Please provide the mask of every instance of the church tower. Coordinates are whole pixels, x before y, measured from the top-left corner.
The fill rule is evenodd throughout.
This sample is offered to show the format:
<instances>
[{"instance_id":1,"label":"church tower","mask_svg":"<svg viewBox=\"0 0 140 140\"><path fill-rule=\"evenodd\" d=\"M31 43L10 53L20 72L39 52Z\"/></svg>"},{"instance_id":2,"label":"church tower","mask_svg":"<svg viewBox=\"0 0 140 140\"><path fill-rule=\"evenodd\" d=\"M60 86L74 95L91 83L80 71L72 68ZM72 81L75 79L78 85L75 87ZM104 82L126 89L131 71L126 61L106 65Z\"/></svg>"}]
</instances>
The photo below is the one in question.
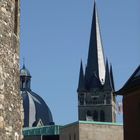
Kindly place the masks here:
<instances>
[{"instance_id":1,"label":"church tower","mask_svg":"<svg viewBox=\"0 0 140 140\"><path fill-rule=\"evenodd\" d=\"M20 0L0 0L0 140L21 140L22 138L23 115L22 100L21 101L20 91L19 84L20 86L20 81L19 76L20 78L19 71L19 28L20 4Z\"/></svg>"},{"instance_id":2,"label":"church tower","mask_svg":"<svg viewBox=\"0 0 140 140\"><path fill-rule=\"evenodd\" d=\"M92 20L91 32L90 39L88 56L87 63L85 71L83 69L82 60L81 62L79 78L79 82L77 91L78 93L78 114L79 120L90 120L104 122L115 122L116 120L116 116L115 112L116 104L114 90L115 90L113 77L112 66L109 67L108 60L105 60L104 55L101 37L97 10L96 7L96 3L94 3L93 17Z\"/></svg>"}]
</instances>

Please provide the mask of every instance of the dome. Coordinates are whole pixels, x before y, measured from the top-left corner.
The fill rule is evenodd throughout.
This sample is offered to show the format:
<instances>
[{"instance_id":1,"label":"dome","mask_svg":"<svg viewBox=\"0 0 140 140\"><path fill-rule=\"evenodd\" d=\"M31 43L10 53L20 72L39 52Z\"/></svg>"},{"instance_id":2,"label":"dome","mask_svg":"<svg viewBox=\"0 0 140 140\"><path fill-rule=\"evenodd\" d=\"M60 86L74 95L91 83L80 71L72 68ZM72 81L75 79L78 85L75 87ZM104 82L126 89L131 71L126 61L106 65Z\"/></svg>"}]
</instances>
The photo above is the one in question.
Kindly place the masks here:
<instances>
[{"instance_id":1,"label":"dome","mask_svg":"<svg viewBox=\"0 0 140 140\"><path fill-rule=\"evenodd\" d=\"M30 86L31 80L31 76L29 71L23 65L23 67L20 71L20 90L23 101L24 115L24 127L34 127L40 125L44 126L45 125L52 125L54 124L51 112L49 108L43 99L37 94L32 91Z\"/></svg>"},{"instance_id":2,"label":"dome","mask_svg":"<svg viewBox=\"0 0 140 140\"><path fill-rule=\"evenodd\" d=\"M29 70L24 66L26 65L23 65L23 67L20 71L20 76L26 76L31 77Z\"/></svg>"},{"instance_id":3,"label":"dome","mask_svg":"<svg viewBox=\"0 0 140 140\"><path fill-rule=\"evenodd\" d=\"M32 127L40 125L50 125L54 124L53 121L52 115L50 110L46 103L45 102L40 96L35 93L31 91L21 91L21 95L23 99L24 116L24 127Z\"/></svg>"}]
</instances>

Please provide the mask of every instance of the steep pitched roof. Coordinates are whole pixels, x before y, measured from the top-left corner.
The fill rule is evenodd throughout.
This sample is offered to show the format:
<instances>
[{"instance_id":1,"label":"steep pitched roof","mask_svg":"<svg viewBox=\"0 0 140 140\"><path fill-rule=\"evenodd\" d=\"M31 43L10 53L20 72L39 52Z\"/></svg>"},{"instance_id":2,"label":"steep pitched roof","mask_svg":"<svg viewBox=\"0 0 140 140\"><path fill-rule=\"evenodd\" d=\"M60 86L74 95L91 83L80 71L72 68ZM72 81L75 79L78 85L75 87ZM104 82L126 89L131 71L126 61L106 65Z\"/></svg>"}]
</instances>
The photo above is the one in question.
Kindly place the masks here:
<instances>
[{"instance_id":1,"label":"steep pitched roof","mask_svg":"<svg viewBox=\"0 0 140 140\"><path fill-rule=\"evenodd\" d=\"M84 91L85 89L85 78L84 80L85 77L84 76L83 65L81 60L80 72L79 77L79 82L77 92Z\"/></svg>"},{"instance_id":2,"label":"steep pitched roof","mask_svg":"<svg viewBox=\"0 0 140 140\"><path fill-rule=\"evenodd\" d=\"M131 89L139 88L140 90L140 64L138 67L132 75L128 80L124 86L118 91L115 93L118 95L123 95L125 94L123 93L128 94L125 92Z\"/></svg>"},{"instance_id":3,"label":"steep pitched roof","mask_svg":"<svg viewBox=\"0 0 140 140\"><path fill-rule=\"evenodd\" d=\"M112 88L115 92L115 86L114 81L113 72L112 65L110 65L110 76L112 87Z\"/></svg>"},{"instance_id":4,"label":"steep pitched roof","mask_svg":"<svg viewBox=\"0 0 140 140\"><path fill-rule=\"evenodd\" d=\"M85 75L86 81L89 81L90 79L93 75L93 72L97 77L97 79L101 80L99 81L104 81L105 77L105 64L103 48L102 43L101 37L99 24L97 11L96 4L97 3L94 3L94 7L93 14L91 30L90 40L89 47L88 57L86 71Z\"/></svg>"},{"instance_id":5,"label":"steep pitched roof","mask_svg":"<svg viewBox=\"0 0 140 140\"><path fill-rule=\"evenodd\" d=\"M110 74L109 69L108 60L106 60L106 71L105 78L104 89L112 91L114 89L112 87Z\"/></svg>"}]
</instances>

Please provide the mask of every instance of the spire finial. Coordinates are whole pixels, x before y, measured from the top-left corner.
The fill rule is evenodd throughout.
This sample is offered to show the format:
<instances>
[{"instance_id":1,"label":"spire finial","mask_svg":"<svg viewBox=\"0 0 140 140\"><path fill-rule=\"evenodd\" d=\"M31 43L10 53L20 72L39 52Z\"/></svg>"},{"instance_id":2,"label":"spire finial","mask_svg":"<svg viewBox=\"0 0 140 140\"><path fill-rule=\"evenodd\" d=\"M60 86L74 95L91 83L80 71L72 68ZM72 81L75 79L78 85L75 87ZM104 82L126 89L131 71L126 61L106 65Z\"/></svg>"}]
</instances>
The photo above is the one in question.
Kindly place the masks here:
<instances>
[{"instance_id":1,"label":"spire finial","mask_svg":"<svg viewBox=\"0 0 140 140\"><path fill-rule=\"evenodd\" d=\"M96 6L96 0L94 0L94 6Z\"/></svg>"},{"instance_id":2,"label":"spire finial","mask_svg":"<svg viewBox=\"0 0 140 140\"><path fill-rule=\"evenodd\" d=\"M25 58L23 56L23 70L25 67Z\"/></svg>"},{"instance_id":3,"label":"spire finial","mask_svg":"<svg viewBox=\"0 0 140 140\"><path fill-rule=\"evenodd\" d=\"M95 10L97 10L96 7L97 9L96 4L96 0L94 0L94 13L98 12Z\"/></svg>"}]
</instances>

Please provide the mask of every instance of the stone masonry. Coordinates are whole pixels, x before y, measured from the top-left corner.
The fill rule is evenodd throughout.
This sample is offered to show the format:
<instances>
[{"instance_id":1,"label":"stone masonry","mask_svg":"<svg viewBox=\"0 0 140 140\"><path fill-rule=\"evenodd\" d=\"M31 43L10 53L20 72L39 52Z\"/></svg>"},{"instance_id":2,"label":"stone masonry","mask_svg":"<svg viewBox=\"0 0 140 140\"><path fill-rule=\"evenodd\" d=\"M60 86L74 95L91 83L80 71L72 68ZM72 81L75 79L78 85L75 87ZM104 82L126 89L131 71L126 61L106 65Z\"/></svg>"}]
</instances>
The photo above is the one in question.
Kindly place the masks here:
<instances>
[{"instance_id":1,"label":"stone masonry","mask_svg":"<svg viewBox=\"0 0 140 140\"><path fill-rule=\"evenodd\" d=\"M22 138L23 115L22 101L21 99L19 89L20 91L19 84L19 33L19 27L20 7L20 1L18 0L0 0L0 140L21 140Z\"/></svg>"},{"instance_id":2,"label":"stone masonry","mask_svg":"<svg viewBox=\"0 0 140 140\"><path fill-rule=\"evenodd\" d=\"M69 124L63 127L62 128L60 131L60 140L123 140L123 125L114 123L105 123L101 122L85 121L81 121L77 122L74 123L70 124Z\"/></svg>"}]
</instances>

